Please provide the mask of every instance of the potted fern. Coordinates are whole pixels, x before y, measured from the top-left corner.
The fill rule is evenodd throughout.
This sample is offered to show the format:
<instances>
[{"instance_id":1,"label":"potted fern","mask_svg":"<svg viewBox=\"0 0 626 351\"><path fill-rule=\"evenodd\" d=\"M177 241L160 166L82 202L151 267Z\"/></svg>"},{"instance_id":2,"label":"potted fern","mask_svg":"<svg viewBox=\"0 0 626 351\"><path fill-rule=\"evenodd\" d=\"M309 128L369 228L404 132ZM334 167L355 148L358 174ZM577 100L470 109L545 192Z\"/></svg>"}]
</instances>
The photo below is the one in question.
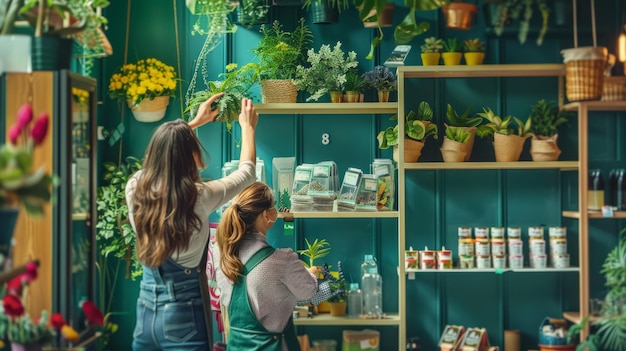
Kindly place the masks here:
<instances>
[{"instance_id":1,"label":"potted fern","mask_svg":"<svg viewBox=\"0 0 626 351\"><path fill-rule=\"evenodd\" d=\"M426 138L430 136L437 140L438 136L438 126L432 122L433 112L428 102L422 101L419 105L416 111L411 110L405 117L405 134L403 139L404 155L404 162L416 162L421 155L421 151L424 146ZM393 155L393 159L399 163L399 144L398 125L393 127L389 127L378 133L377 138L378 144L380 149L386 149L393 146L394 150ZM399 116L393 115L390 120L396 120Z\"/></svg>"},{"instance_id":2,"label":"potted fern","mask_svg":"<svg viewBox=\"0 0 626 351\"><path fill-rule=\"evenodd\" d=\"M439 62L441 55L440 51L443 49L443 39L432 36L424 39L424 44L420 46L421 52L421 56L424 67L425 66L439 65Z\"/></svg>"},{"instance_id":3,"label":"potted fern","mask_svg":"<svg viewBox=\"0 0 626 351\"><path fill-rule=\"evenodd\" d=\"M510 115L503 118L497 115L489 108L483 108L483 112L477 114L485 119L488 123L479 127L476 134L482 137L493 137L495 157L497 162L514 162L518 161L522 151L525 140L533 134L530 131L532 121L529 117L525 123L518 118ZM518 125L517 130L511 127L513 121Z\"/></svg>"},{"instance_id":4,"label":"potted fern","mask_svg":"<svg viewBox=\"0 0 626 351\"><path fill-rule=\"evenodd\" d=\"M532 135L530 153L533 161L556 161L561 153L557 143L558 135L558 128L562 125L568 122L568 112L561 110L554 104L543 99L531 106L532 111L529 118L532 118Z\"/></svg>"},{"instance_id":5,"label":"potted fern","mask_svg":"<svg viewBox=\"0 0 626 351\"><path fill-rule=\"evenodd\" d=\"M448 123L444 124L446 128L443 142L440 151L445 162L456 162L469 161L472 150L476 132L476 127L484 120L480 117L469 118L470 108L469 106L460 117L451 104L447 104L447 117Z\"/></svg>"}]
</instances>

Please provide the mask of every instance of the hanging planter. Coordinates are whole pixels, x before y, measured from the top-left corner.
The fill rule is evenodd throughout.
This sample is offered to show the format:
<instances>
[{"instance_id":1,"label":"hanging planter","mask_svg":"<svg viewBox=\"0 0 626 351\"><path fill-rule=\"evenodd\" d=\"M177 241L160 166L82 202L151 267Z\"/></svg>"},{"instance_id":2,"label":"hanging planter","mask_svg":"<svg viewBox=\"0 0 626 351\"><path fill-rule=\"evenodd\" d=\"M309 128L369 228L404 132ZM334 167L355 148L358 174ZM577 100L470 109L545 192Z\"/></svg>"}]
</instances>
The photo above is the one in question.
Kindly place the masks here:
<instances>
[{"instance_id":1,"label":"hanging planter","mask_svg":"<svg viewBox=\"0 0 626 351\"><path fill-rule=\"evenodd\" d=\"M460 2L453 2L448 5L442 7L442 11L443 11L446 22L446 27L452 29L468 30L472 27L474 16L477 12L477 5L473 4L469 4Z\"/></svg>"},{"instance_id":2,"label":"hanging planter","mask_svg":"<svg viewBox=\"0 0 626 351\"><path fill-rule=\"evenodd\" d=\"M339 10L337 7L331 6L327 0L313 0L310 4L310 9L309 9L311 21L315 24L333 24L338 22Z\"/></svg>"},{"instance_id":3,"label":"hanging planter","mask_svg":"<svg viewBox=\"0 0 626 351\"><path fill-rule=\"evenodd\" d=\"M146 123L155 122L161 120L165 115L167 107L169 104L170 96L159 96L152 99L145 99L137 104L133 104L133 100L127 100L127 103L132 112L134 116L138 121Z\"/></svg>"},{"instance_id":4,"label":"hanging planter","mask_svg":"<svg viewBox=\"0 0 626 351\"><path fill-rule=\"evenodd\" d=\"M367 20L362 21L365 28L373 28L384 27L388 27L392 26L393 22L393 12L395 8L395 3L385 3L384 9L380 15L380 19L379 22L376 13L376 9L372 9L367 17Z\"/></svg>"},{"instance_id":5,"label":"hanging planter","mask_svg":"<svg viewBox=\"0 0 626 351\"><path fill-rule=\"evenodd\" d=\"M31 55L32 57L32 69L36 71L50 71L66 69L70 69L73 39L67 39L53 36L32 37Z\"/></svg>"}]
</instances>

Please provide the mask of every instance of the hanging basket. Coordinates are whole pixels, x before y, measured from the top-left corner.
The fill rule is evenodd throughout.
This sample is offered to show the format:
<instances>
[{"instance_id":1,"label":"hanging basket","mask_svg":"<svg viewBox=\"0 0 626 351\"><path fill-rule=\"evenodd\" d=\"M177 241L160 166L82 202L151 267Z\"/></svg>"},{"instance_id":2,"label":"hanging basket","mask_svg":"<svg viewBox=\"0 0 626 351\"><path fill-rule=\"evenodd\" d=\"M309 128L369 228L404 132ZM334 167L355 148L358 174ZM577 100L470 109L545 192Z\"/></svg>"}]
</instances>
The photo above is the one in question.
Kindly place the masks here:
<instances>
[{"instance_id":1,"label":"hanging basket","mask_svg":"<svg viewBox=\"0 0 626 351\"><path fill-rule=\"evenodd\" d=\"M268 79L264 80L261 80L261 85L262 103L297 103L297 88L295 84L293 84L292 80L287 79L283 80L275 79Z\"/></svg>"},{"instance_id":2,"label":"hanging basket","mask_svg":"<svg viewBox=\"0 0 626 351\"><path fill-rule=\"evenodd\" d=\"M555 135L548 138L540 139L533 137L531 140L531 144L530 153L533 161L539 162L552 161L556 161L560 157L561 151L557 144L558 135Z\"/></svg>"},{"instance_id":3,"label":"hanging basket","mask_svg":"<svg viewBox=\"0 0 626 351\"><path fill-rule=\"evenodd\" d=\"M566 95L568 100L573 101L600 100L602 96L604 79L604 72L607 54L608 54L607 48L603 47L581 47L577 48L565 49L561 51L566 68Z\"/></svg>"},{"instance_id":4,"label":"hanging basket","mask_svg":"<svg viewBox=\"0 0 626 351\"><path fill-rule=\"evenodd\" d=\"M128 105L132 112L134 116L138 121L146 123L155 122L161 120L165 116L166 110L170 100L170 96L158 96L151 100L147 99L142 100L139 104L133 105L132 100L127 100Z\"/></svg>"},{"instance_id":5,"label":"hanging basket","mask_svg":"<svg viewBox=\"0 0 626 351\"><path fill-rule=\"evenodd\" d=\"M497 162L514 162L518 161L522 151L524 143L526 139L516 135L506 135L495 133L494 136L494 146L495 158Z\"/></svg>"}]
</instances>

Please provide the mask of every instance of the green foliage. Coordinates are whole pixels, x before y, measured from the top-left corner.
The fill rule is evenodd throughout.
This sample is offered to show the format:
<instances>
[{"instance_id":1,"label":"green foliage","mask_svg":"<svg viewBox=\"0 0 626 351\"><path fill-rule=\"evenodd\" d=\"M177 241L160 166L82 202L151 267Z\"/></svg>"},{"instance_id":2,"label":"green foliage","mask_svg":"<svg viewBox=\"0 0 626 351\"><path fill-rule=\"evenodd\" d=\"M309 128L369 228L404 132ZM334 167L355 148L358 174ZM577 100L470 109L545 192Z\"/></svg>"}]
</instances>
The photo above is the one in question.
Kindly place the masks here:
<instances>
[{"instance_id":1,"label":"green foliage","mask_svg":"<svg viewBox=\"0 0 626 351\"><path fill-rule=\"evenodd\" d=\"M349 91L362 92L366 87L366 82L359 74L357 68L352 68L354 69L350 69L346 75L346 81L344 84L344 90Z\"/></svg>"},{"instance_id":2,"label":"green foliage","mask_svg":"<svg viewBox=\"0 0 626 351\"><path fill-rule=\"evenodd\" d=\"M421 141L425 140L428 136L433 136L434 140L438 138L438 126L431 122L433 115L432 109L428 103L424 101L421 101L416 111L410 111L405 117L405 137L415 140ZM377 134L378 145L380 149L385 149L399 144L398 129L398 125L393 127L389 127ZM397 120L398 116L394 115L389 119L393 120Z\"/></svg>"},{"instance_id":3,"label":"green foliage","mask_svg":"<svg viewBox=\"0 0 626 351\"><path fill-rule=\"evenodd\" d=\"M424 53L436 53L440 52L443 48L443 39L434 37L435 36L432 36L424 39L424 44L420 46L421 52Z\"/></svg>"},{"instance_id":4,"label":"green foliage","mask_svg":"<svg viewBox=\"0 0 626 351\"><path fill-rule=\"evenodd\" d=\"M22 7L24 3L24 0L0 0L0 35L7 35L12 33L19 11Z\"/></svg>"},{"instance_id":5,"label":"green foliage","mask_svg":"<svg viewBox=\"0 0 626 351\"><path fill-rule=\"evenodd\" d=\"M429 22L425 21L417 23L416 16L416 10L434 10L439 8L449 2L448 0L404 0L404 5L410 9L408 13L399 25L397 25L394 31L394 37L397 45L409 44L415 37L424 33L429 30L430 26Z\"/></svg>"},{"instance_id":6,"label":"green foliage","mask_svg":"<svg viewBox=\"0 0 626 351\"><path fill-rule=\"evenodd\" d=\"M532 111L529 117L533 120L532 132L536 135L549 137L558 133L559 126L568 123L568 118L570 115L566 110L559 110L555 104L550 103L543 99L541 99L535 104L531 106Z\"/></svg>"},{"instance_id":7,"label":"green foliage","mask_svg":"<svg viewBox=\"0 0 626 351\"><path fill-rule=\"evenodd\" d=\"M504 118L498 116L489 108L483 108L483 112L477 114L489 122L479 127L476 134L481 137L493 136L494 133L505 135L512 135L516 134L523 137L525 136L529 136L530 123L530 119L524 124L517 118L510 115ZM512 127L513 119L518 125L518 131Z\"/></svg>"},{"instance_id":8,"label":"green foliage","mask_svg":"<svg viewBox=\"0 0 626 351\"><path fill-rule=\"evenodd\" d=\"M466 127L460 127L448 126L445 131L446 136L448 139L462 143L466 143L469 139L470 138L470 134Z\"/></svg>"},{"instance_id":9,"label":"green foliage","mask_svg":"<svg viewBox=\"0 0 626 351\"><path fill-rule=\"evenodd\" d=\"M51 342L54 336L52 328L48 328L49 316L48 311L42 311L39 319L34 320L27 314L12 320L3 311L0 314L0 334L3 338L15 343L24 344L40 343L45 344Z\"/></svg>"},{"instance_id":10,"label":"green foliage","mask_svg":"<svg viewBox=\"0 0 626 351\"><path fill-rule=\"evenodd\" d=\"M461 52L462 48L463 48L463 44L459 39L455 38L449 38L449 39L442 41L443 49L444 52Z\"/></svg>"},{"instance_id":11,"label":"green foliage","mask_svg":"<svg viewBox=\"0 0 626 351\"><path fill-rule=\"evenodd\" d=\"M348 283L346 282L345 277L342 266L342 262L338 261L338 278L329 278L329 285L330 289L333 294L328 300L328 302L346 302L347 298L349 287Z\"/></svg>"},{"instance_id":12,"label":"green foliage","mask_svg":"<svg viewBox=\"0 0 626 351\"><path fill-rule=\"evenodd\" d=\"M296 67L306 62L306 51L308 46L312 41L312 33L309 28L305 23L304 19L301 18L297 27L291 32L285 31L282 26L278 21L274 21L271 27L261 26L260 31L263 35L256 47L252 50L256 55L258 60L259 79L295 79Z\"/></svg>"},{"instance_id":13,"label":"green foliage","mask_svg":"<svg viewBox=\"0 0 626 351\"><path fill-rule=\"evenodd\" d=\"M464 41L463 45L464 51L469 52L484 52L485 50L485 46L484 42L477 38L473 38L475 39L469 39Z\"/></svg>"},{"instance_id":14,"label":"green foliage","mask_svg":"<svg viewBox=\"0 0 626 351\"><path fill-rule=\"evenodd\" d=\"M550 11L546 0L485 0L486 4L492 3L496 4L495 11L494 31L498 37L504 32L504 27L513 20L519 20L519 26L518 39L521 44L524 44L527 38L530 26L530 22L532 18L535 8L538 9L542 19L542 26L540 30L536 41L537 45L542 45L544 37L548 29L548 23Z\"/></svg>"},{"instance_id":15,"label":"green foliage","mask_svg":"<svg viewBox=\"0 0 626 351\"><path fill-rule=\"evenodd\" d=\"M469 106L460 117L454 108L453 108L451 104L447 104L447 112L446 116L450 126L457 127L477 127L483 120L483 118L479 116L471 118L468 117L470 112L470 108Z\"/></svg>"},{"instance_id":16,"label":"green foliage","mask_svg":"<svg viewBox=\"0 0 626 351\"><path fill-rule=\"evenodd\" d=\"M307 247L306 249L301 249L296 252L309 258L309 262L304 264L307 267L311 267L315 266L315 260L327 256L330 252L331 247L329 243L324 239L317 239L311 244L305 237L305 240Z\"/></svg>"}]
</instances>

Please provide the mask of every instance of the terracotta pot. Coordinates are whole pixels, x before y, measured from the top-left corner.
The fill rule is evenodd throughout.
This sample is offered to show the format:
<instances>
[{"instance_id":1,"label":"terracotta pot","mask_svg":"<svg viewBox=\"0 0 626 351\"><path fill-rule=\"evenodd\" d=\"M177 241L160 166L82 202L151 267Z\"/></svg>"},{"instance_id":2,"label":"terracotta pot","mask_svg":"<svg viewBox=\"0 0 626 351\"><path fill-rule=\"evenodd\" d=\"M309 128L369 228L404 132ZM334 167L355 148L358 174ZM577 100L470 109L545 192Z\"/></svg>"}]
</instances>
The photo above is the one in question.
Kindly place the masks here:
<instances>
[{"instance_id":1,"label":"terracotta pot","mask_svg":"<svg viewBox=\"0 0 626 351\"><path fill-rule=\"evenodd\" d=\"M558 135L555 135L551 137L544 137L540 136L531 138L531 144L530 153L533 161L539 162L552 161L557 161L561 153L557 143Z\"/></svg>"},{"instance_id":2,"label":"terracotta pot","mask_svg":"<svg viewBox=\"0 0 626 351\"><path fill-rule=\"evenodd\" d=\"M333 316L345 316L347 303L345 301L343 302L329 302L330 308L330 315Z\"/></svg>"},{"instance_id":3,"label":"terracotta pot","mask_svg":"<svg viewBox=\"0 0 626 351\"><path fill-rule=\"evenodd\" d=\"M424 66L428 66L439 65L439 61L441 56L441 54L437 52L438 53L431 52L427 52L425 53L421 53L421 55L422 61Z\"/></svg>"},{"instance_id":4,"label":"terracotta pot","mask_svg":"<svg viewBox=\"0 0 626 351\"><path fill-rule=\"evenodd\" d=\"M467 142L465 143L461 143L457 141L452 140L444 136L444 140L441 148L440 149L444 162L464 162L467 154L466 147Z\"/></svg>"},{"instance_id":5,"label":"terracotta pot","mask_svg":"<svg viewBox=\"0 0 626 351\"><path fill-rule=\"evenodd\" d=\"M522 151L524 143L526 139L516 135L506 135L495 133L494 136L494 146L495 158L497 162L514 162L518 161Z\"/></svg>"},{"instance_id":6,"label":"terracotta pot","mask_svg":"<svg viewBox=\"0 0 626 351\"><path fill-rule=\"evenodd\" d=\"M453 2L448 5L441 8L443 12L446 20L446 27L448 28L466 30L470 30L473 23L474 16L477 12L477 5L459 2Z\"/></svg>"},{"instance_id":7,"label":"terracotta pot","mask_svg":"<svg viewBox=\"0 0 626 351\"><path fill-rule=\"evenodd\" d=\"M422 149L424 146L424 142L405 138L404 141L404 161L409 163L413 162L417 162L421 154ZM397 144L393 151L393 157L394 161L399 162L399 152Z\"/></svg>"},{"instance_id":8,"label":"terracotta pot","mask_svg":"<svg viewBox=\"0 0 626 351\"><path fill-rule=\"evenodd\" d=\"M446 65L460 65L460 64L462 57L462 53L460 52L445 52L443 53L442 54L442 58L445 66Z\"/></svg>"}]
</instances>

